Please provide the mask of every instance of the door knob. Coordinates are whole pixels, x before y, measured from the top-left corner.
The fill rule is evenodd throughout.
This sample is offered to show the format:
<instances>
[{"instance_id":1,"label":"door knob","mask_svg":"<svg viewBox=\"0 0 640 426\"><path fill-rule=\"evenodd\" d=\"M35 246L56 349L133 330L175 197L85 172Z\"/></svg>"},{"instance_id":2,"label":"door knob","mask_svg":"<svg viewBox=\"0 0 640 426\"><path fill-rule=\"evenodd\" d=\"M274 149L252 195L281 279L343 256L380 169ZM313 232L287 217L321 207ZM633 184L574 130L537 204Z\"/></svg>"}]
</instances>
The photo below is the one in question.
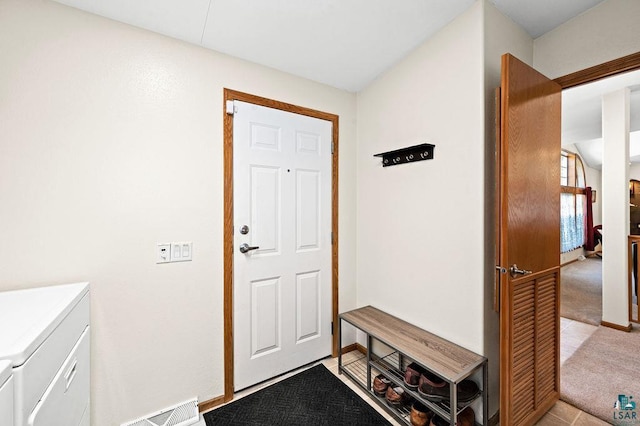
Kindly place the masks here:
<instances>
[{"instance_id":1,"label":"door knob","mask_svg":"<svg viewBox=\"0 0 640 426\"><path fill-rule=\"evenodd\" d=\"M514 264L509 268L510 274L511 276L515 278L518 275L525 275L532 274L532 271L529 270L519 269L516 264Z\"/></svg>"},{"instance_id":2,"label":"door knob","mask_svg":"<svg viewBox=\"0 0 640 426\"><path fill-rule=\"evenodd\" d=\"M240 245L239 250L242 253L246 253L252 250L260 249L259 248L259 246L250 246L246 243L244 243Z\"/></svg>"}]
</instances>

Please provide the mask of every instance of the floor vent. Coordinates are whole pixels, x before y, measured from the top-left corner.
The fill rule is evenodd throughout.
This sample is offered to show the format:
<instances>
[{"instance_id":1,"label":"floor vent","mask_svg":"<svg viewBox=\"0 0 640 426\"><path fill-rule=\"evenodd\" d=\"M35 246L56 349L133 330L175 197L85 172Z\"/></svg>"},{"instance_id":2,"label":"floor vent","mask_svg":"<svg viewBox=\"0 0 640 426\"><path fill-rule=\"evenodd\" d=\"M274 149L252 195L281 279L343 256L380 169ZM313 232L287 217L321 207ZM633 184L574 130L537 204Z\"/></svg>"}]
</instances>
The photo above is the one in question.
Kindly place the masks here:
<instances>
[{"instance_id":1,"label":"floor vent","mask_svg":"<svg viewBox=\"0 0 640 426\"><path fill-rule=\"evenodd\" d=\"M154 413L132 422L122 424L121 426L188 426L197 423L199 420L198 406L197 399L193 399L177 405L173 407L164 409L158 412Z\"/></svg>"}]
</instances>

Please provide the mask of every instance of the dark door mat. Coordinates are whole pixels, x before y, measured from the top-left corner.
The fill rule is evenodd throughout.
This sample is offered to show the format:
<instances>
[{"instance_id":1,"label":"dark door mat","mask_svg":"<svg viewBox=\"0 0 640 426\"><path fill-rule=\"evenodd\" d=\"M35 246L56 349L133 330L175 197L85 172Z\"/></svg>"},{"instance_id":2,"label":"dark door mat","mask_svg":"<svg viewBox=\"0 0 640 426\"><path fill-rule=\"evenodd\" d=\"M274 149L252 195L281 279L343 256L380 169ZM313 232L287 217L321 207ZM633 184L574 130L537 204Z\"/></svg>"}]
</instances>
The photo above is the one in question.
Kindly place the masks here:
<instances>
[{"instance_id":1,"label":"dark door mat","mask_svg":"<svg viewBox=\"0 0 640 426\"><path fill-rule=\"evenodd\" d=\"M207 426L230 425L234 426L259 425L325 425L329 426L342 425L356 425L389 426L389 422L323 365L318 365L203 415Z\"/></svg>"}]
</instances>

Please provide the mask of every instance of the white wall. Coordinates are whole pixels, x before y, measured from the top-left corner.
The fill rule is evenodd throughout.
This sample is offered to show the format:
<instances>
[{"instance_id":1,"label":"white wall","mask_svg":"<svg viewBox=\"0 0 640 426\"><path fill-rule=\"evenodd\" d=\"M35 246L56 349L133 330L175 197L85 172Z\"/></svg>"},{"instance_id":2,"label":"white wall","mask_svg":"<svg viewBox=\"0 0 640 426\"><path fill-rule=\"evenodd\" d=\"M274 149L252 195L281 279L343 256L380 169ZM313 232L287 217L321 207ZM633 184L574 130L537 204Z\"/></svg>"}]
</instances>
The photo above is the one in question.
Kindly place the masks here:
<instances>
[{"instance_id":1,"label":"white wall","mask_svg":"<svg viewBox=\"0 0 640 426\"><path fill-rule=\"evenodd\" d=\"M483 326L484 252L484 127L483 34L481 1L477 3L358 95L358 222L357 289L358 305L373 305L479 353L484 351ZM435 159L426 161L384 168L374 154L425 142L435 144Z\"/></svg>"},{"instance_id":2,"label":"white wall","mask_svg":"<svg viewBox=\"0 0 640 426\"><path fill-rule=\"evenodd\" d=\"M533 64L533 40L524 30L495 8L491 2L484 0L484 25L485 113L485 138L486 142L485 161L485 202L484 206L485 216L485 232L484 236L485 244L485 319L484 323L485 353L489 360L489 381L490 415L499 408L499 316L494 310L494 288L496 259L494 259L495 247L495 217L494 213L496 172L495 167L495 145L496 141L495 126L496 115L495 90L501 84L501 58L503 54L510 53L527 64Z\"/></svg>"},{"instance_id":3,"label":"white wall","mask_svg":"<svg viewBox=\"0 0 640 426\"><path fill-rule=\"evenodd\" d=\"M81 280L92 281L93 426L115 425L195 395L204 400L223 394L222 341L222 92L223 86L340 115L340 310L370 303L495 360L495 316L488 309L491 294L493 256L490 199L492 181L492 87L498 83L499 56L507 50L552 78L640 50L636 27L640 3L633 0L610 0L533 42L526 34L484 0L475 5L357 96L351 94L45 1L33 0L3 0L0 4L0 180L0 234L5 242L0 247L0 291ZM436 144L435 160L383 169L372 154L424 142ZM193 240L194 262L159 266L153 262L156 241Z\"/></svg>"},{"instance_id":4,"label":"white wall","mask_svg":"<svg viewBox=\"0 0 640 426\"><path fill-rule=\"evenodd\" d=\"M602 300L603 306L602 321L623 326L629 325L628 279L629 275L628 260L628 241L630 218L628 181L629 183L629 162L630 92L629 88L624 88L602 96L603 148L603 187L607 189L603 195L603 229L605 233L603 238L606 251L602 268Z\"/></svg>"},{"instance_id":5,"label":"white wall","mask_svg":"<svg viewBox=\"0 0 640 426\"><path fill-rule=\"evenodd\" d=\"M92 426L113 426L195 396L205 400L223 395L223 320L222 251L223 213L222 106L224 86L340 115L340 310L355 308L355 211L356 97L351 94L50 2L35 0L3 0L0 4L0 230L0 291L84 280L92 282ZM155 242L193 240L193 262L155 265Z\"/></svg>"},{"instance_id":6,"label":"white wall","mask_svg":"<svg viewBox=\"0 0 640 426\"><path fill-rule=\"evenodd\" d=\"M638 37L638 23L640 19L640 2L636 0L607 0L535 40L534 45L534 64L536 69L551 78L555 78L640 51L640 37Z\"/></svg>"},{"instance_id":7,"label":"white wall","mask_svg":"<svg viewBox=\"0 0 640 426\"><path fill-rule=\"evenodd\" d=\"M509 52L530 64L533 59L533 40L520 28L485 0L475 3L471 8L363 91L358 96L358 305L371 304L488 357L489 361L490 415L499 408L499 338L498 315L493 311L494 243L493 188L494 182L495 114L494 91L500 84L501 55ZM384 168L373 154L416 144L423 142L436 144L434 160Z\"/></svg>"},{"instance_id":8,"label":"white wall","mask_svg":"<svg viewBox=\"0 0 640 426\"><path fill-rule=\"evenodd\" d=\"M638 37L637 24L640 19L640 2L633 0L608 0L544 35L534 41L534 67L552 78L563 76L598 64L640 51L640 37ZM601 177L602 184L601 193L597 196L603 202L601 223L605 226L606 216L604 212L606 205L605 197L612 191L617 191L616 187L611 188L607 186L608 176L604 170ZM608 262L618 262L611 256L603 256L603 269L612 270L616 267L607 266ZM603 299L604 311L614 311L617 305L614 301L609 307L607 301ZM629 210L623 202L615 209L621 209L618 213ZM603 288L608 286L606 277L603 272ZM625 264L619 267L626 269ZM619 324L626 326L627 322Z\"/></svg>"}]
</instances>

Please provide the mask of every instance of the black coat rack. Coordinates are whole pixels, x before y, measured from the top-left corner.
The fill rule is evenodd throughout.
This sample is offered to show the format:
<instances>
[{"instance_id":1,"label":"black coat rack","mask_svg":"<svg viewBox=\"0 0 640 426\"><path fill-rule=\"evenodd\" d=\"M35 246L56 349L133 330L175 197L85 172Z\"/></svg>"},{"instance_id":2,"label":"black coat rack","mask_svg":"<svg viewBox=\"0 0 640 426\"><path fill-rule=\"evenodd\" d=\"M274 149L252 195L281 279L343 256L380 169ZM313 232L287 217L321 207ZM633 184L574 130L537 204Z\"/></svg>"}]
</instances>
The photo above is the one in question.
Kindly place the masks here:
<instances>
[{"instance_id":1,"label":"black coat rack","mask_svg":"<svg viewBox=\"0 0 640 426\"><path fill-rule=\"evenodd\" d=\"M434 151L435 145L424 143L422 144L377 154L373 157L382 157L382 165L385 167L401 164L432 159L434 158Z\"/></svg>"}]
</instances>

